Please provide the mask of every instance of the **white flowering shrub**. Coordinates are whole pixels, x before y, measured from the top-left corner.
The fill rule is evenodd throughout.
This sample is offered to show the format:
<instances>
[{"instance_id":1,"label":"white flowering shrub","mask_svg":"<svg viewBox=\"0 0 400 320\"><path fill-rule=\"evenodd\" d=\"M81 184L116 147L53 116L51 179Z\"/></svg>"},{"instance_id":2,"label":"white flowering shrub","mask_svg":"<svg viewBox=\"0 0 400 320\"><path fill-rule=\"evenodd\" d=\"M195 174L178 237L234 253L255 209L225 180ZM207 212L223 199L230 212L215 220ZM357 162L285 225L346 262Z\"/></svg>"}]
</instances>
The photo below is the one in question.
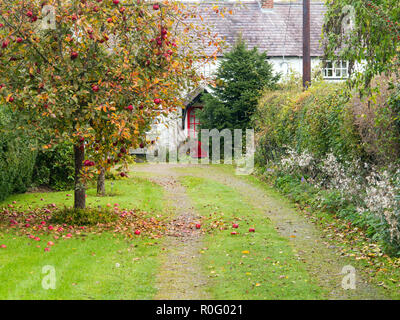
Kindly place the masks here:
<instances>
[{"instance_id":1,"label":"white flowering shrub","mask_svg":"<svg viewBox=\"0 0 400 320\"><path fill-rule=\"evenodd\" d=\"M323 208L335 213L350 206L354 214L358 215L357 221L361 221L363 225L367 225L378 237L391 245L400 249L400 170L392 167L385 170L380 170L376 167L371 167L367 164L363 164L359 161L339 161L333 153L326 154L325 159L319 160L306 151L299 153L289 147L287 153L276 165L279 172L291 175L302 182L306 181L314 187L320 190L313 200L319 208Z\"/></svg>"},{"instance_id":2,"label":"white flowering shrub","mask_svg":"<svg viewBox=\"0 0 400 320\"><path fill-rule=\"evenodd\" d=\"M387 229L380 231L384 232L386 237L388 237L390 242L400 243L400 217L399 202L400 188L399 169L394 175L388 170L384 170L383 172L373 171L366 178L367 182L365 198L364 199L364 207L358 207L357 210L361 215L370 213L377 217L383 224Z\"/></svg>"}]
</instances>

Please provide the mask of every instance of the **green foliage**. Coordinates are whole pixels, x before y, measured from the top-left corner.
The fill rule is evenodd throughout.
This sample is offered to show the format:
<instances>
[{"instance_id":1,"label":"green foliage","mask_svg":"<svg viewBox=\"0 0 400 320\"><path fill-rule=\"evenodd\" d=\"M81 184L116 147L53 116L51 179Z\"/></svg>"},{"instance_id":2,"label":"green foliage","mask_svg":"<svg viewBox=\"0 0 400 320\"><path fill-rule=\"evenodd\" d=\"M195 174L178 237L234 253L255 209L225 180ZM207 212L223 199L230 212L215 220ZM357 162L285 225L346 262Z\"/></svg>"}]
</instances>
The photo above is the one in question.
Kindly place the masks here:
<instances>
[{"instance_id":1,"label":"green foliage","mask_svg":"<svg viewBox=\"0 0 400 320\"><path fill-rule=\"evenodd\" d=\"M13 129L13 122L15 115L9 110L1 106L0 111L0 201L3 200L12 193L16 193L25 192L31 184L31 179L36 156L35 145L34 140L27 138L25 132Z\"/></svg>"},{"instance_id":2,"label":"green foliage","mask_svg":"<svg viewBox=\"0 0 400 320\"><path fill-rule=\"evenodd\" d=\"M400 27L398 23L400 16L400 8L398 4L398 0L381 0L377 1L363 0L327 0L326 5L328 10L325 16L324 32L325 38L325 49L326 59L331 60L344 60L350 62L351 71L356 71L356 76L351 79L361 89L367 88L374 76L384 73L391 73L399 71L399 61ZM348 20L354 18L353 27L352 31L346 27ZM356 67L358 63L362 63L363 67L362 69Z\"/></svg>"},{"instance_id":3,"label":"green foliage","mask_svg":"<svg viewBox=\"0 0 400 320\"><path fill-rule=\"evenodd\" d=\"M260 91L266 87L273 88L279 79L280 75L273 75L273 70L272 65L268 62L266 53L259 53L257 49L248 50L242 39L239 39L237 43L231 51L225 54L216 74L216 86L213 90L213 93L206 94L203 99L204 103L204 107L199 115L202 129L216 129L221 130L226 128L231 129L244 129L249 128L250 119L254 112L255 112Z\"/></svg>"},{"instance_id":4,"label":"green foliage","mask_svg":"<svg viewBox=\"0 0 400 320\"><path fill-rule=\"evenodd\" d=\"M59 224L65 224L82 226L85 225L90 225L105 224L109 223L114 222L119 219L119 215L110 210L105 210L104 208L98 209L89 208L83 209L79 209L69 208L65 207L65 208L58 211L54 212L52 217L51 222Z\"/></svg>"},{"instance_id":5,"label":"green foliage","mask_svg":"<svg viewBox=\"0 0 400 320\"><path fill-rule=\"evenodd\" d=\"M310 89L304 92L298 87L290 87L288 90L284 84L278 91L267 90L261 100L257 111L254 117L257 132L258 144L256 159L260 165L272 160L279 159L289 146L298 152L308 151L319 159L328 153L333 152L339 159L351 159L362 156L362 149L357 131L352 119L351 109L347 108L348 94L341 84L333 84L324 82L314 83Z\"/></svg>"},{"instance_id":6,"label":"green foliage","mask_svg":"<svg viewBox=\"0 0 400 320\"><path fill-rule=\"evenodd\" d=\"M55 146L55 148L51 150L40 151L38 154L33 174L33 181L35 185L46 185L55 190L65 190L73 186L74 178L73 144L67 142L63 142Z\"/></svg>"}]
</instances>

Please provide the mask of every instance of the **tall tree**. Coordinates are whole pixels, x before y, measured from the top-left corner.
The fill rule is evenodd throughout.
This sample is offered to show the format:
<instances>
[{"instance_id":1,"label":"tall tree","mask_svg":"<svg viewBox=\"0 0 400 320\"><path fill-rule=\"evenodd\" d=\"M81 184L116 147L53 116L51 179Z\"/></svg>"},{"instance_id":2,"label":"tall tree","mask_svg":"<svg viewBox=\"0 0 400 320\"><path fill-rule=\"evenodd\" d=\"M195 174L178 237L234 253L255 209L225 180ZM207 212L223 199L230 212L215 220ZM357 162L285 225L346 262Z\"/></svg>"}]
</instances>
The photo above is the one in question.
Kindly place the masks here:
<instances>
[{"instance_id":1,"label":"tall tree","mask_svg":"<svg viewBox=\"0 0 400 320\"><path fill-rule=\"evenodd\" d=\"M193 67L211 57L201 53L197 42L196 50L192 48L193 38L207 37L210 45L219 47L219 38L210 36L206 26L194 25L188 20L196 14L189 7L170 1L150 4L141 0L129 1L109 0L9 0L0 2L0 97L21 115L19 119L33 128L32 132L37 138L50 137L44 148L49 148L61 141L70 141L74 144L75 162L75 208L85 208L85 183L102 169L107 170L116 163L126 163L128 148L137 148L142 143L144 135L155 117L167 114L182 104L180 97L182 91L197 86L201 78Z\"/></svg>"},{"instance_id":2,"label":"tall tree","mask_svg":"<svg viewBox=\"0 0 400 320\"><path fill-rule=\"evenodd\" d=\"M257 48L248 50L244 41L240 37L237 42L230 52L225 53L216 73L215 85L212 89L212 93L205 94L204 99L204 106L199 116L201 124L201 128L208 129L216 129L221 130L226 128L231 129L244 129L249 128L251 117L255 111L260 92L263 88L270 87L274 87L281 75L274 75L272 65L268 62L266 52L259 53Z\"/></svg>"}]
</instances>

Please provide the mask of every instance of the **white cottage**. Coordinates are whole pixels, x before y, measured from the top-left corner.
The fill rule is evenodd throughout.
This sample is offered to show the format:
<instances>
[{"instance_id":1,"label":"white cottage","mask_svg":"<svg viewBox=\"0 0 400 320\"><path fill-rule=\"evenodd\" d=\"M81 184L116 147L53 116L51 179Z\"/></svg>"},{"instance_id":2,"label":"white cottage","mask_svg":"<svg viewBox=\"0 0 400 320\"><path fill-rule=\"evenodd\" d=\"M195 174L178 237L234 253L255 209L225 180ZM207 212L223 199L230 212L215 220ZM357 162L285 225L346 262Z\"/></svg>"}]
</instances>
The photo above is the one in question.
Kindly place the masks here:
<instances>
[{"instance_id":1,"label":"white cottage","mask_svg":"<svg viewBox=\"0 0 400 320\"><path fill-rule=\"evenodd\" d=\"M198 5L198 11L207 10L207 14L202 15L206 24L212 27L214 32L226 40L229 50L240 35L245 41L249 48L257 47L260 51L267 52L270 61L273 65L276 73L280 73L284 76L292 72L302 73L302 2L279 2L272 0L243 0L239 1L192 1ZM149 139L156 139L155 148L169 148L179 146L189 139L196 138L199 125L197 114L198 110L202 108L201 95L208 88L200 87L185 96L185 109L181 110L165 119L160 119L154 125ZM320 65L323 52L320 44L325 8L324 4L312 2L311 7L311 56L313 69ZM347 63L328 63L323 74L326 79L337 80L347 77ZM212 13L211 8L216 5L234 13L232 15L228 14L222 19L220 15ZM218 63L204 66L198 71L211 76L217 67Z\"/></svg>"}]
</instances>

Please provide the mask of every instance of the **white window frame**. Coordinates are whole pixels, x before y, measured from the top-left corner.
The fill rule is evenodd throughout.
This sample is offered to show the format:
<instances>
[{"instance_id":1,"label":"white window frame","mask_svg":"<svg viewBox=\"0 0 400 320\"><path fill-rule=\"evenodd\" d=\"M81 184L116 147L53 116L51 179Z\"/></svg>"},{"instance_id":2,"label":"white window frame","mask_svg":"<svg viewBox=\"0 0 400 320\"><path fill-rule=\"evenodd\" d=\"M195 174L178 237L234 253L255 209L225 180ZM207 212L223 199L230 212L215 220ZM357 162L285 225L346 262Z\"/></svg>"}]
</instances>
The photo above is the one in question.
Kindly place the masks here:
<instances>
[{"instance_id":1,"label":"white window frame","mask_svg":"<svg viewBox=\"0 0 400 320\"><path fill-rule=\"evenodd\" d=\"M338 80L347 79L349 76L349 65L348 61L344 61L340 60L338 61L325 61L325 66L323 69L323 77L324 79L333 80Z\"/></svg>"}]
</instances>

